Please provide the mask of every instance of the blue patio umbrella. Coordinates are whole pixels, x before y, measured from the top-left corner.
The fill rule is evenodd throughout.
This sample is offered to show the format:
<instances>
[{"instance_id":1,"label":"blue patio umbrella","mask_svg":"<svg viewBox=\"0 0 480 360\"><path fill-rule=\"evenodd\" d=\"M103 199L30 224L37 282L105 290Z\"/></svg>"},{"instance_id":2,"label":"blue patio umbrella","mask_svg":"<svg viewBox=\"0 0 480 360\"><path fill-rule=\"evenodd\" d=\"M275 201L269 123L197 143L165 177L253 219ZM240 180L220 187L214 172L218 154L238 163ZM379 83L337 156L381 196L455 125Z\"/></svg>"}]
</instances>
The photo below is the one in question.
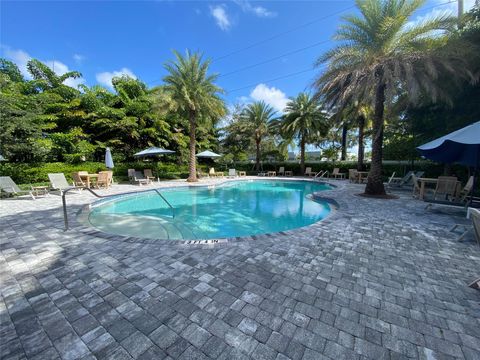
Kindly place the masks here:
<instances>
[{"instance_id":1,"label":"blue patio umbrella","mask_svg":"<svg viewBox=\"0 0 480 360\"><path fill-rule=\"evenodd\" d=\"M113 159L112 158L111 151L109 147L106 148L105 159L105 164L108 169L113 169L114 167Z\"/></svg>"},{"instance_id":2,"label":"blue patio umbrella","mask_svg":"<svg viewBox=\"0 0 480 360\"><path fill-rule=\"evenodd\" d=\"M431 160L444 163L456 163L466 165L474 168L474 177L477 170L480 166L480 121L478 121L444 136L416 148L422 156ZM472 200L473 198L473 190L472 192Z\"/></svg>"},{"instance_id":3,"label":"blue patio umbrella","mask_svg":"<svg viewBox=\"0 0 480 360\"><path fill-rule=\"evenodd\" d=\"M134 154L134 156L139 157L155 156L156 155L171 154L176 152L174 151L156 147L151 147L149 148Z\"/></svg>"},{"instance_id":4,"label":"blue patio umbrella","mask_svg":"<svg viewBox=\"0 0 480 360\"><path fill-rule=\"evenodd\" d=\"M480 121L479 121L472 124L418 147L417 148L423 157L439 162L446 163L457 163L477 168L480 163Z\"/></svg>"}]
</instances>

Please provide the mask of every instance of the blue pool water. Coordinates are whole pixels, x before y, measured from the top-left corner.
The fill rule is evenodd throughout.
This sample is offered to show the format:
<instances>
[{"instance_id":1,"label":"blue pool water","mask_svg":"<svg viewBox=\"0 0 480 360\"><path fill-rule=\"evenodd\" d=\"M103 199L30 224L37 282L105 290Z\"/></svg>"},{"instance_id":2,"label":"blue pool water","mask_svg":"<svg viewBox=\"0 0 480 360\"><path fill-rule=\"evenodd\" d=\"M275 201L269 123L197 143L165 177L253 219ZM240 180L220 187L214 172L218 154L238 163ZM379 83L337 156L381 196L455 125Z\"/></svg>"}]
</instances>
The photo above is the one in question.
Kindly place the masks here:
<instances>
[{"instance_id":1,"label":"blue pool water","mask_svg":"<svg viewBox=\"0 0 480 360\"><path fill-rule=\"evenodd\" d=\"M331 210L327 202L312 201L307 195L324 190L332 189L329 185L303 181L277 181L259 180L257 181L239 181L213 187L187 187L161 190L162 194L174 208L174 212L155 191L142 192L95 205L89 215L89 223L99 229L109 233L147 238L180 240L207 239L244 236L277 232L309 225L326 217Z\"/></svg>"}]
</instances>

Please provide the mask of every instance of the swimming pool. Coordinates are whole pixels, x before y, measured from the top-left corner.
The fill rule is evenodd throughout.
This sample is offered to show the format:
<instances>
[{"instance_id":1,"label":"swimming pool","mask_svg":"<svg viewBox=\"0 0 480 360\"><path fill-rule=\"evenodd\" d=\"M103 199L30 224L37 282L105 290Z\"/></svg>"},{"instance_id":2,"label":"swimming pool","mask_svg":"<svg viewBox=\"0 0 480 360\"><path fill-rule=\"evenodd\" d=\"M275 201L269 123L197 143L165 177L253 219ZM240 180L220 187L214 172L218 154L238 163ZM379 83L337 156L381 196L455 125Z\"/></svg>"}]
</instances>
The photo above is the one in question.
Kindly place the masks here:
<instances>
[{"instance_id":1,"label":"swimming pool","mask_svg":"<svg viewBox=\"0 0 480 360\"><path fill-rule=\"evenodd\" d=\"M302 181L255 180L253 181L235 181L216 186L186 187L159 189L166 200L173 206L172 210L155 190L140 192L104 201L100 201L92 205L88 218L89 224L106 233L154 239L187 240L238 237L284 231L312 224L326 217L332 209L327 202L314 201L309 195L315 192L332 189L329 184Z\"/></svg>"}]
</instances>

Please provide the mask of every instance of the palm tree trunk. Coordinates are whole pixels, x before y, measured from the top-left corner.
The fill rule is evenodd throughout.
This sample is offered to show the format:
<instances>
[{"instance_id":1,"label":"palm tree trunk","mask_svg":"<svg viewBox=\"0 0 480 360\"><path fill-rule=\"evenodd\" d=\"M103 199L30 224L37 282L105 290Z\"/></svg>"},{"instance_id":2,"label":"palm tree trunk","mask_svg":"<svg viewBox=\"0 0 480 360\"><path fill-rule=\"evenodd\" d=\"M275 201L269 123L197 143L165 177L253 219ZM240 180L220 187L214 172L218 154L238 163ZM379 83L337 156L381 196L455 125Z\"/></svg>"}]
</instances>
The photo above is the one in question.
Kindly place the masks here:
<instances>
[{"instance_id":1,"label":"palm tree trunk","mask_svg":"<svg viewBox=\"0 0 480 360\"><path fill-rule=\"evenodd\" d=\"M372 153L371 168L368 177L367 184L365 190L365 194L372 195L385 195L385 191L383 183L382 172L382 152L383 142L384 116L385 90L385 85L381 81L377 87L375 97L375 104L373 120L372 149ZM381 75L379 75L380 79Z\"/></svg>"},{"instance_id":2,"label":"palm tree trunk","mask_svg":"<svg viewBox=\"0 0 480 360\"><path fill-rule=\"evenodd\" d=\"M255 140L256 144L256 171L260 171L260 139L257 139Z\"/></svg>"},{"instance_id":3,"label":"palm tree trunk","mask_svg":"<svg viewBox=\"0 0 480 360\"><path fill-rule=\"evenodd\" d=\"M358 157L357 170L359 171L363 171L364 153L364 138L365 118L363 115L359 115L357 119L358 125Z\"/></svg>"},{"instance_id":4,"label":"palm tree trunk","mask_svg":"<svg viewBox=\"0 0 480 360\"><path fill-rule=\"evenodd\" d=\"M306 136L302 135L300 145L301 154L300 163L300 167L301 171L300 172L302 176L305 172L305 137Z\"/></svg>"},{"instance_id":5,"label":"palm tree trunk","mask_svg":"<svg viewBox=\"0 0 480 360\"><path fill-rule=\"evenodd\" d=\"M196 173L196 117L194 112L191 112L189 121L190 125L190 140L189 149L190 153L189 160L189 176L186 182L196 182L198 181Z\"/></svg>"},{"instance_id":6,"label":"palm tree trunk","mask_svg":"<svg viewBox=\"0 0 480 360\"><path fill-rule=\"evenodd\" d=\"M348 126L344 123L342 127L342 142L341 144L342 148L341 155L341 160L344 161L346 160L347 152L347 140Z\"/></svg>"}]
</instances>

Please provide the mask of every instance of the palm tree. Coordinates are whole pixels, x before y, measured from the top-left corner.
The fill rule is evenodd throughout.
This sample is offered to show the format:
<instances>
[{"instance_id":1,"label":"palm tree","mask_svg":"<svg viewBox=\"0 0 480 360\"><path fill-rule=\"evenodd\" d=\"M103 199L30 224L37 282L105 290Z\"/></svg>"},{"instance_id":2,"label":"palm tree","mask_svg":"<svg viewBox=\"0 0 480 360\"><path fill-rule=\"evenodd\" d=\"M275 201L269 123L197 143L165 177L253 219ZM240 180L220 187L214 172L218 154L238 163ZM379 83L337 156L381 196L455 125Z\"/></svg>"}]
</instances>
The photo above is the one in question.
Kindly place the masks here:
<instances>
[{"instance_id":1,"label":"palm tree","mask_svg":"<svg viewBox=\"0 0 480 360\"><path fill-rule=\"evenodd\" d=\"M301 172L303 175L305 168L305 148L306 144L316 141L328 131L328 127L327 122L328 116L322 107L319 100L306 93L301 92L296 98L291 98L287 104L285 110L285 114L278 121L277 126L280 133L285 139L297 139L301 153Z\"/></svg>"},{"instance_id":2,"label":"palm tree","mask_svg":"<svg viewBox=\"0 0 480 360\"><path fill-rule=\"evenodd\" d=\"M197 181L196 168L196 129L201 120L220 118L226 114L226 109L224 101L220 98L219 94L223 94L223 90L214 83L218 79L218 74L208 74L208 69L210 64L210 60L203 60L201 54L197 53L190 53L188 49L184 57L176 51L174 51L175 61L168 62L164 66L168 73L163 79L165 92L169 95L176 108L183 114L188 117L189 123L189 176L187 181L192 182Z\"/></svg>"},{"instance_id":3,"label":"palm tree","mask_svg":"<svg viewBox=\"0 0 480 360\"><path fill-rule=\"evenodd\" d=\"M271 106L262 101L256 102L247 105L242 114L242 119L248 122L250 130L253 136L255 142L256 150L256 170L259 171L260 169L261 147L261 143L262 139L271 133L271 127L273 119L274 119L275 111Z\"/></svg>"},{"instance_id":4,"label":"palm tree","mask_svg":"<svg viewBox=\"0 0 480 360\"><path fill-rule=\"evenodd\" d=\"M339 26L334 38L342 43L318 59L317 65L328 63L328 68L315 82L315 86L331 105L340 106L356 100L363 102L372 98L373 106L372 162L365 193L372 195L385 195L382 179L382 153L385 104L394 102L399 94L406 93L411 102L418 101L422 95L428 95L434 100L445 95L437 80L441 72L451 74L453 78L468 77L467 57L460 53L460 49L451 49L447 46L448 32L455 29L455 19L445 14L431 17L420 22L413 23L409 21L413 13L423 4L425 0L355 0L361 15L350 15L343 17L344 23Z\"/></svg>"}]
</instances>

